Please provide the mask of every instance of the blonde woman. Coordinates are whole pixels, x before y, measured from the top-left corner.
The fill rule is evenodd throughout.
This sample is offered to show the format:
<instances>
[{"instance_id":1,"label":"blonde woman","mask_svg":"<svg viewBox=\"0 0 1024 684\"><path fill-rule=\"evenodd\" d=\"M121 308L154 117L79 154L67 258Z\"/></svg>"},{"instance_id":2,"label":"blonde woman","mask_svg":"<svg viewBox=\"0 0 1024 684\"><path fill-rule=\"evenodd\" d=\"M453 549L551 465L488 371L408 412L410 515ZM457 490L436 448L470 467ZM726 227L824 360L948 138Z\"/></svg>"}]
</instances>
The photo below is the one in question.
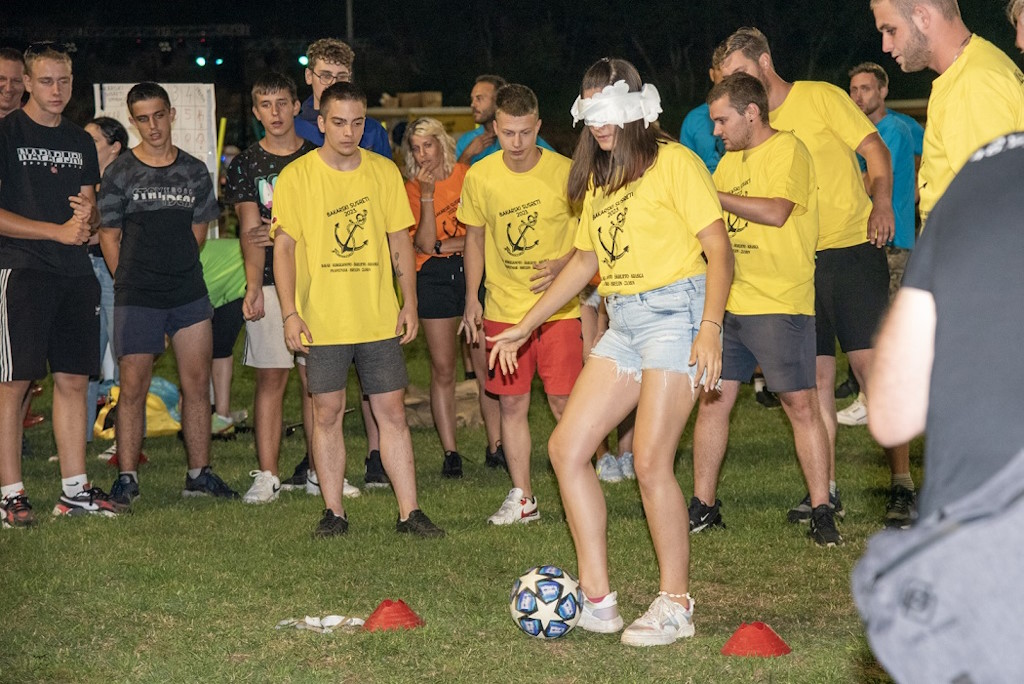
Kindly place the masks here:
<instances>
[{"instance_id":1,"label":"blonde woman","mask_svg":"<svg viewBox=\"0 0 1024 684\"><path fill-rule=\"evenodd\" d=\"M465 279L462 254L465 243L465 227L455 217L468 165L456 162L454 154L455 142L438 120L422 117L408 125L402 144L406 189L415 221L412 232L416 254L418 313L425 334L431 362L431 410L444 453L442 476L450 478L462 477L462 460L457 450L455 396L455 377L458 342L457 329L465 307ZM485 373L479 371L478 378L481 412L486 427L488 443L485 462L492 467L504 466L505 461L500 442L500 428L497 400L484 392ZM474 369L483 369L487 363L483 340L470 346Z\"/></svg>"}]
</instances>

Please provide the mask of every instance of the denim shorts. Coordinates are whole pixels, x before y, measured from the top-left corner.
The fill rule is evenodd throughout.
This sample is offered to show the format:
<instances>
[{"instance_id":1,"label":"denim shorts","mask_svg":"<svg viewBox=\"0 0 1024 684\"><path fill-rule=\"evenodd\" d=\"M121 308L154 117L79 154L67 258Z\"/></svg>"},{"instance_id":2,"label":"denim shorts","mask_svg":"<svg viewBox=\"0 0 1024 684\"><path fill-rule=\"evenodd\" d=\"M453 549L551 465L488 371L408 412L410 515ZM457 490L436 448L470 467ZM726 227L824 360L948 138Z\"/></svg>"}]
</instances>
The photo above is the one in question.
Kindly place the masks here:
<instances>
[{"instance_id":1,"label":"denim shorts","mask_svg":"<svg viewBox=\"0 0 1024 684\"><path fill-rule=\"evenodd\" d=\"M616 363L619 372L631 375L635 381L640 382L643 370L663 370L688 374L693 381L696 367L688 364L693 343L699 330L705 299L705 275L697 275L650 291L629 295L609 295L605 300L609 321L609 330L600 338L590 355L611 359Z\"/></svg>"}]
</instances>

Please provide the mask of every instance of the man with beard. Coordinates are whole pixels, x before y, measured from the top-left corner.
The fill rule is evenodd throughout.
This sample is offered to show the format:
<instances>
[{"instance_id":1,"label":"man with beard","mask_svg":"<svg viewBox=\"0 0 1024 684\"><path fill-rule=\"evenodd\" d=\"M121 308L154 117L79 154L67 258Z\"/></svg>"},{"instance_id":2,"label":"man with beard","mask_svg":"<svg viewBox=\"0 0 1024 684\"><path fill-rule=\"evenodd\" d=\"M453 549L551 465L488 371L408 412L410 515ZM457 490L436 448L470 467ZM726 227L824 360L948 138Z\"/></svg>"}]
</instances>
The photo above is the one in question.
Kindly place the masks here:
<instances>
[{"instance_id":1,"label":"man with beard","mask_svg":"<svg viewBox=\"0 0 1024 684\"><path fill-rule=\"evenodd\" d=\"M460 163L473 164L501 149L494 127L496 108L495 104L497 91L506 84L505 78L495 75L485 74L477 77L471 93L471 109L476 128L461 135L456 142L455 156ZM554 151L546 141L538 136L537 143L542 148Z\"/></svg>"}]
</instances>

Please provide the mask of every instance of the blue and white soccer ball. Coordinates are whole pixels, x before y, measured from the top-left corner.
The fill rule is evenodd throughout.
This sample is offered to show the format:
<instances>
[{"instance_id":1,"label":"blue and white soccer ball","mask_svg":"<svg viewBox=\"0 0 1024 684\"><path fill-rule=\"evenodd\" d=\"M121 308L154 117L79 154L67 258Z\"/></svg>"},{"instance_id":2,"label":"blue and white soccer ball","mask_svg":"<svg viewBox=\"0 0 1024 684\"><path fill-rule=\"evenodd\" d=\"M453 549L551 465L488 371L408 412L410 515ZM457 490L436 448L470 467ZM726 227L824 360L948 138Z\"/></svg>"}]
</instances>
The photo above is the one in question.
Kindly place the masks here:
<instances>
[{"instance_id":1,"label":"blue and white soccer ball","mask_svg":"<svg viewBox=\"0 0 1024 684\"><path fill-rule=\"evenodd\" d=\"M577 579L565 571L555 566L548 565L532 568L515 581L510 594L510 609L513 620L522 631L531 636L544 639L558 638L569 632L579 620L583 609L583 595Z\"/></svg>"}]
</instances>

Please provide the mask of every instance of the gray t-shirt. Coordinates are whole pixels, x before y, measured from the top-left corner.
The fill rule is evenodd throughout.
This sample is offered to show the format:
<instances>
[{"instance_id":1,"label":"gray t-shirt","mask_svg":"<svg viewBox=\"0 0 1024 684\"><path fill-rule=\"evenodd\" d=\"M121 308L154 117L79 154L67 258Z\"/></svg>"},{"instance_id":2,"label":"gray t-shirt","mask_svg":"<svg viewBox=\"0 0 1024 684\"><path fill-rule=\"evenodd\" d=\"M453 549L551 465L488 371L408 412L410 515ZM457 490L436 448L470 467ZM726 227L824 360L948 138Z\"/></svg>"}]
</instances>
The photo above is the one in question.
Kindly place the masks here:
<instances>
[{"instance_id":1,"label":"gray t-shirt","mask_svg":"<svg viewBox=\"0 0 1024 684\"><path fill-rule=\"evenodd\" d=\"M192 230L193 224L206 223L218 217L219 211L209 171L203 163L179 149L176 160L167 167L152 167L140 161L133 152L121 156L111 163L103 176L98 203L102 226L121 229L120 257L115 275L115 306L141 306L165 309L188 304L207 295L199 259L199 248Z\"/></svg>"}]
</instances>

